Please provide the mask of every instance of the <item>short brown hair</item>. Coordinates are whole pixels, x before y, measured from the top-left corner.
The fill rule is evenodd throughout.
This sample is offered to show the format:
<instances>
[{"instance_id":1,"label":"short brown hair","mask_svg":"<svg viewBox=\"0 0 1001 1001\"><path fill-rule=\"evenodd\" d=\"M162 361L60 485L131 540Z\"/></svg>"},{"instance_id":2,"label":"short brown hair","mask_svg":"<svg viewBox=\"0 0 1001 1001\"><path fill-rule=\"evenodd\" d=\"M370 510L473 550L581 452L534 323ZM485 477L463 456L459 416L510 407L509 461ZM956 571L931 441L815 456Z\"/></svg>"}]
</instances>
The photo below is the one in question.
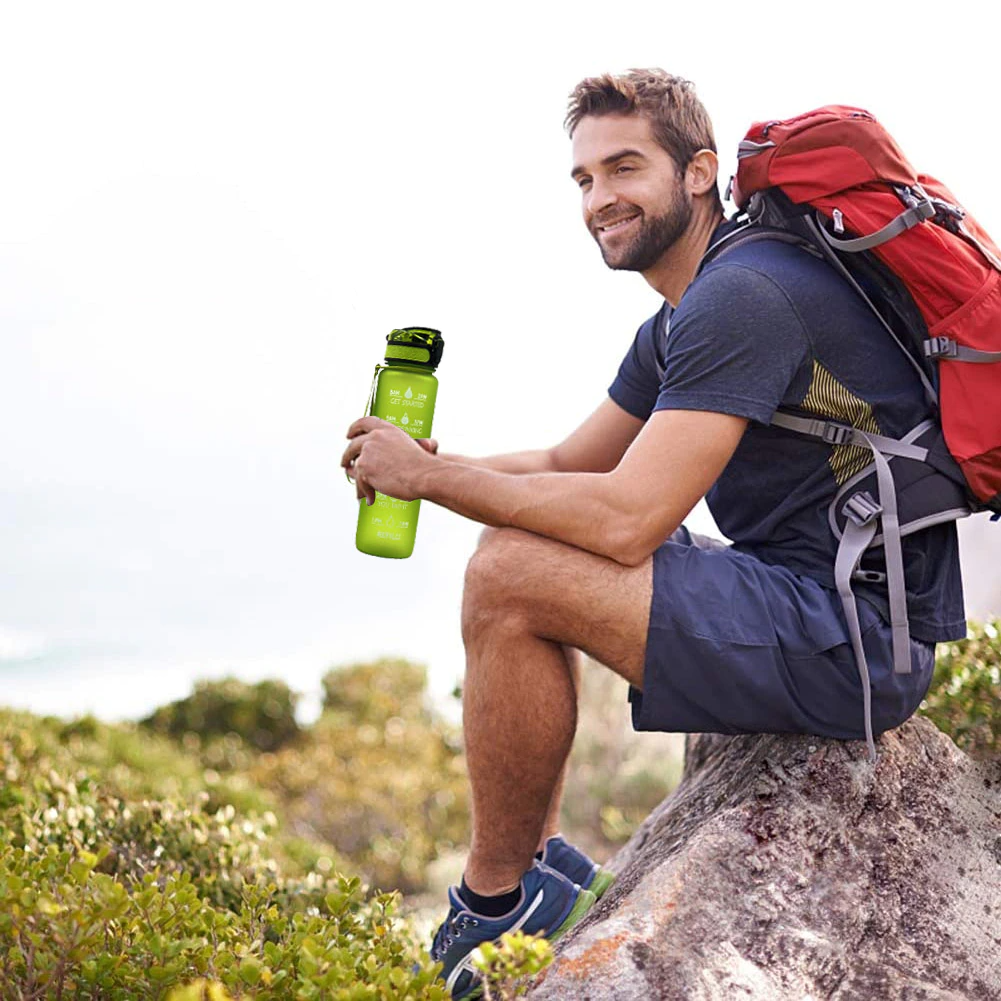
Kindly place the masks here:
<instances>
[{"instance_id":1,"label":"short brown hair","mask_svg":"<svg viewBox=\"0 0 1001 1001\"><path fill-rule=\"evenodd\" d=\"M571 138L579 122L587 115L626 114L639 114L650 121L655 141L671 156L679 171L683 173L695 153L702 149L716 150L713 128L707 112L696 95L693 83L657 68L649 69L632 69L623 74L607 74L582 80L571 92L564 125Z\"/></svg>"}]
</instances>

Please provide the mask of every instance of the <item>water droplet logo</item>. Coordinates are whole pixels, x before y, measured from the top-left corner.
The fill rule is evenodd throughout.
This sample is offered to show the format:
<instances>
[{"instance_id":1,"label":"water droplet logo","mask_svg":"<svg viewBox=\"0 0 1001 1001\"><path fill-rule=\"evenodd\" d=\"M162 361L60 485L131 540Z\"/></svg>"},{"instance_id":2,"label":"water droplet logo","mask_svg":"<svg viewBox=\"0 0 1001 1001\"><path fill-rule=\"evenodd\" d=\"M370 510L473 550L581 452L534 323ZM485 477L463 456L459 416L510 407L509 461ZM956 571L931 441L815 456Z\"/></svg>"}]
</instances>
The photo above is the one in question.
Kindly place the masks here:
<instances>
[{"instance_id":1,"label":"water droplet logo","mask_svg":"<svg viewBox=\"0 0 1001 1001\"><path fill-rule=\"evenodd\" d=\"M407 415L405 412L401 419L401 424L405 425L409 424L409 420Z\"/></svg>"},{"instance_id":2,"label":"water droplet logo","mask_svg":"<svg viewBox=\"0 0 1001 1001\"><path fill-rule=\"evenodd\" d=\"M404 395L406 399L411 399L413 395L412 392L411 387L410 389L409 385Z\"/></svg>"}]
</instances>

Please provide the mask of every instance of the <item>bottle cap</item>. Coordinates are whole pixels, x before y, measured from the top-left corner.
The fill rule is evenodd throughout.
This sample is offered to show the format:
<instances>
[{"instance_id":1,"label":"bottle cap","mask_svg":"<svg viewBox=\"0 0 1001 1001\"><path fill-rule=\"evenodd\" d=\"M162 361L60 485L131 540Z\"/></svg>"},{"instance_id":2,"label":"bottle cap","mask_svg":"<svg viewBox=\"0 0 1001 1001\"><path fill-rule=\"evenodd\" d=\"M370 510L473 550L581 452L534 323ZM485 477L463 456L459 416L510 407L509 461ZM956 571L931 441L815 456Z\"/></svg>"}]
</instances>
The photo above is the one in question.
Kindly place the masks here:
<instances>
[{"instance_id":1,"label":"bottle cap","mask_svg":"<svg viewBox=\"0 0 1001 1001\"><path fill-rule=\"evenodd\" d=\"M410 364L419 365L434 370L440 362L443 350L443 339L440 331L432 328L418 327L407 327L393 330L387 337L386 361L404 361Z\"/></svg>"}]
</instances>

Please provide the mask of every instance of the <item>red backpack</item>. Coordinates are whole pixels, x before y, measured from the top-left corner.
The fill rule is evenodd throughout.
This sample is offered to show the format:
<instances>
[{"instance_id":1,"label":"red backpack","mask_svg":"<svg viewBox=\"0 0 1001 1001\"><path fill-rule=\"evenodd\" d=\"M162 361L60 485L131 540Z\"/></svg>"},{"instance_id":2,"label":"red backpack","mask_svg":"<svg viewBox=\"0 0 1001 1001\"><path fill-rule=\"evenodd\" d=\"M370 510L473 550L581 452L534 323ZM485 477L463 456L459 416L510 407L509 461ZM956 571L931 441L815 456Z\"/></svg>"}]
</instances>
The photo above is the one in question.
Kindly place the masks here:
<instances>
[{"instance_id":1,"label":"red backpack","mask_svg":"<svg viewBox=\"0 0 1001 1001\"><path fill-rule=\"evenodd\" d=\"M898 440L802 412L776 412L772 424L836 445L856 445L871 450L872 463L842 486L830 507L829 522L839 542L835 576L863 684L866 734L872 761L876 757L871 728L869 679L851 581L887 582L896 672L911 671L901 536L987 508L1001 516L1001 251L940 181L916 173L891 137L866 110L834 104L787 120L755 123L738 146L738 170L731 182L733 198L746 223L708 249L700 267L749 239L778 239L795 243L831 264L866 301L892 338L907 355L925 391L930 417ZM858 569L864 552L882 547L887 573Z\"/></svg>"},{"instance_id":2,"label":"red backpack","mask_svg":"<svg viewBox=\"0 0 1001 1001\"><path fill-rule=\"evenodd\" d=\"M797 208L812 242L838 256L831 258L843 267L847 256L870 252L904 288L921 317L903 316L912 340L904 350L918 349L922 358L940 363L931 375L938 386L938 413L949 450L961 468L975 503L1001 512L1001 366L994 364L1001 360L1001 251L942 183L931 177L917 174L891 137L867 111L847 106L828 106L790 119L754 124L738 147L738 171L731 184L735 203L753 218L766 207L755 196L782 194ZM767 224L780 221L772 215Z\"/></svg>"}]
</instances>

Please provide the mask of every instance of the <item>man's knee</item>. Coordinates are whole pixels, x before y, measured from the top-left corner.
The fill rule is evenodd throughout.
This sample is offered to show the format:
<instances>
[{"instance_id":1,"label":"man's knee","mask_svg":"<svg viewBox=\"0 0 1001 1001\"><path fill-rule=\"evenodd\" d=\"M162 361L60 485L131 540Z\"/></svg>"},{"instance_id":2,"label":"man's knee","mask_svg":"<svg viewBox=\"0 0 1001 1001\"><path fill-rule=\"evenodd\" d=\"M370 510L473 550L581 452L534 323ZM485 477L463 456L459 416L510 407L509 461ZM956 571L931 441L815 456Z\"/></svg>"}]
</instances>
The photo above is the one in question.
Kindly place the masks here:
<instances>
[{"instance_id":1,"label":"man's knee","mask_svg":"<svg viewBox=\"0 0 1001 1001\"><path fill-rule=\"evenodd\" d=\"M480 548L500 535L503 535L504 531L502 528L493 526L485 526L478 538L477 548Z\"/></svg>"},{"instance_id":2,"label":"man's knee","mask_svg":"<svg viewBox=\"0 0 1001 1001\"><path fill-rule=\"evenodd\" d=\"M524 534L518 529L488 526L480 535L478 547L467 563L463 582L462 627L464 638L480 624L495 624L504 610L516 611L521 590L519 584L524 568L525 552L519 552Z\"/></svg>"},{"instance_id":3,"label":"man's knee","mask_svg":"<svg viewBox=\"0 0 1001 1001\"><path fill-rule=\"evenodd\" d=\"M497 590L512 582L519 576L518 569L524 567L524 561L531 558L528 548L533 542L532 534L516 528L487 526L479 537L477 548L467 563L465 575L465 589L475 587L480 590Z\"/></svg>"}]
</instances>

